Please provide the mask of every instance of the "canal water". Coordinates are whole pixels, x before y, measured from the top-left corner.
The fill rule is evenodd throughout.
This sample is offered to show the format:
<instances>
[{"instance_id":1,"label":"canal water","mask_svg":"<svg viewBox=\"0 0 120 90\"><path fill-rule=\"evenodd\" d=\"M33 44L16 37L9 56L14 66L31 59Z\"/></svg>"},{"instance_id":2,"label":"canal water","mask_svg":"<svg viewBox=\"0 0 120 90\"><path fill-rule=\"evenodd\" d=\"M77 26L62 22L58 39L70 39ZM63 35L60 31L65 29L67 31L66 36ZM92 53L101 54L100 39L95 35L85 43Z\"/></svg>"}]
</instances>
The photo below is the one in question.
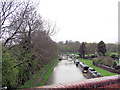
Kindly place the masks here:
<instances>
[{"instance_id":1,"label":"canal water","mask_svg":"<svg viewBox=\"0 0 120 90\"><path fill-rule=\"evenodd\" d=\"M77 67L76 66L73 61L69 58L70 59L65 59L61 61L58 61L57 65L55 66L46 84L47 85L55 84L68 82L72 81L76 81L81 80L82 81L87 79L83 76L81 69L80 69Z\"/></svg>"}]
</instances>

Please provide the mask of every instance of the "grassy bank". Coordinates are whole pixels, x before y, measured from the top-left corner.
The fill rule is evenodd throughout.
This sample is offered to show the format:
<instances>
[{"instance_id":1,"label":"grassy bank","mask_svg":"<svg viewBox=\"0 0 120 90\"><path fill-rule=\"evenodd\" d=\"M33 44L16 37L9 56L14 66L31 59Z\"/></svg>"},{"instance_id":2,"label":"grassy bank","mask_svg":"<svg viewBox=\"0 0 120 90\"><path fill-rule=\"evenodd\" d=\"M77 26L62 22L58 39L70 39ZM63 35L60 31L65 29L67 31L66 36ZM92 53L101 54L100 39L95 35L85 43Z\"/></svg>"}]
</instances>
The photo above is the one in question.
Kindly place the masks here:
<instances>
[{"instance_id":1,"label":"grassy bank","mask_svg":"<svg viewBox=\"0 0 120 90\"><path fill-rule=\"evenodd\" d=\"M117 65L119 65L119 60L116 60Z\"/></svg>"},{"instance_id":2,"label":"grassy bank","mask_svg":"<svg viewBox=\"0 0 120 90\"><path fill-rule=\"evenodd\" d=\"M45 85L45 84L47 81L50 75L56 64L58 60L58 57L50 66L48 70L43 77L42 83L41 81L37 86L41 86Z\"/></svg>"},{"instance_id":3,"label":"grassy bank","mask_svg":"<svg viewBox=\"0 0 120 90\"><path fill-rule=\"evenodd\" d=\"M49 77L55 65L55 66L58 60L58 57L52 61L52 62L46 65L38 72L32 76L30 80L28 80L25 84L21 86L18 89L23 89L23 88L33 88L33 87L38 87L39 86L45 85L46 82ZM45 72L45 74L42 77L41 76L43 74L43 72ZM40 78L42 78L42 80ZM46 72L45 71L46 71ZM40 79L40 80L39 80ZM41 80L41 81L40 80Z\"/></svg>"},{"instance_id":4,"label":"grassy bank","mask_svg":"<svg viewBox=\"0 0 120 90\"><path fill-rule=\"evenodd\" d=\"M111 55L115 54L113 55L118 55L118 53L111 53Z\"/></svg>"},{"instance_id":5,"label":"grassy bank","mask_svg":"<svg viewBox=\"0 0 120 90\"><path fill-rule=\"evenodd\" d=\"M112 73L101 68L99 68L93 65L92 60L80 59L78 59L82 62L83 62L88 65L88 66L93 68L98 72L104 76L107 76L116 75L118 74Z\"/></svg>"}]
</instances>

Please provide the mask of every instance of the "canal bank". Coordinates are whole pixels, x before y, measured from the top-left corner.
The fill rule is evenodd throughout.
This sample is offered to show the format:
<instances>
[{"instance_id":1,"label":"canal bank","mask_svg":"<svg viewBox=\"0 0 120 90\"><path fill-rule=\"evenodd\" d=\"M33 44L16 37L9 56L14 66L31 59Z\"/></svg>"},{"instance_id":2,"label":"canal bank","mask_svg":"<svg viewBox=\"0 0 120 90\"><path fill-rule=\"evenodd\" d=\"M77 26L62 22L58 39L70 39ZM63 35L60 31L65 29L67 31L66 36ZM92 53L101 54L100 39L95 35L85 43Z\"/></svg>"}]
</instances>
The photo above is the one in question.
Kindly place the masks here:
<instances>
[{"instance_id":1,"label":"canal bank","mask_svg":"<svg viewBox=\"0 0 120 90\"><path fill-rule=\"evenodd\" d=\"M31 88L45 85L45 84L51 73L58 61L58 55L53 61L48 64L47 64L42 68L41 69L41 70L36 73L30 77L32 78L26 82L24 82L26 83L18 88L18 89L29 88Z\"/></svg>"}]
</instances>

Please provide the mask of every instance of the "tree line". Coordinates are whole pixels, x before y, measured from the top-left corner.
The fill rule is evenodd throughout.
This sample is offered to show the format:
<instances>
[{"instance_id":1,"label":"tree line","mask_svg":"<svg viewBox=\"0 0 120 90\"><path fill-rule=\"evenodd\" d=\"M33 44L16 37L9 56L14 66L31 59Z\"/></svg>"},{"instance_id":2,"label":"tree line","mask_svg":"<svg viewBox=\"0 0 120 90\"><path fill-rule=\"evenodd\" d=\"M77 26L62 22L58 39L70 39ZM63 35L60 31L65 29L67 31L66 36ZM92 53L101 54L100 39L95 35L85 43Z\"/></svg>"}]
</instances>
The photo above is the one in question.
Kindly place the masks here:
<instances>
[{"instance_id":1,"label":"tree line","mask_svg":"<svg viewBox=\"0 0 120 90\"><path fill-rule=\"evenodd\" d=\"M80 46L83 44L78 41L74 41L70 40L65 42L62 41L58 42L58 47L60 48L60 52L63 53L68 53L66 52L75 53L79 53ZM98 48L97 50L98 46L98 43L94 43L96 42L90 43L84 42L85 48L85 54L95 54L95 52L98 52ZM106 51L109 53L114 53L112 52L117 53L118 53L118 44L110 43L106 43Z\"/></svg>"},{"instance_id":2,"label":"tree line","mask_svg":"<svg viewBox=\"0 0 120 90\"><path fill-rule=\"evenodd\" d=\"M43 19L42 18L37 12L36 8L39 3L40 2L33 2L30 0L1 0L0 3L1 15L0 22L1 20L0 27L0 38L2 41L2 87L7 86L9 90L9 88L14 88L18 87L23 84L32 77L30 76L34 74L37 72L46 64L47 64L53 60L57 56L58 52L58 47L56 42L55 42L51 39L51 35L54 35L56 31L56 29L55 25L50 25L52 24L48 22Z\"/></svg>"},{"instance_id":3,"label":"tree line","mask_svg":"<svg viewBox=\"0 0 120 90\"><path fill-rule=\"evenodd\" d=\"M96 49L98 50L93 50L95 51L91 54L95 54L101 56L105 56L107 50L106 49L106 44L102 41L101 41L97 44L96 48L97 47ZM81 58L85 58L85 55L87 51L88 53L86 46L84 42L82 42L82 43L78 51L79 51L79 55ZM90 46L89 49L92 49ZM95 47L94 46L94 48L95 48Z\"/></svg>"}]
</instances>

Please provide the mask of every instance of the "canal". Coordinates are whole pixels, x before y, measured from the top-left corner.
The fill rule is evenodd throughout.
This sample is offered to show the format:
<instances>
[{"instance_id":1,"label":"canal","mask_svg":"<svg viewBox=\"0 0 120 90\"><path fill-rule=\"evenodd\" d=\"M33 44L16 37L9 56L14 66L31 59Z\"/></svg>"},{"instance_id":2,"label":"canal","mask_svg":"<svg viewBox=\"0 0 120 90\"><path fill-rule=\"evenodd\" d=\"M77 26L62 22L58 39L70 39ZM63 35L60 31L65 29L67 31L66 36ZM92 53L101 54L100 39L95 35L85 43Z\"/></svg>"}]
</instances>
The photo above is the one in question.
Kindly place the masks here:
<instances>
[{"instance_id":1,"label":"canal","mask_svg":"<svg viewBox=\"0 0 120 90\"><path fill-rule=\"evenodd\" d=\"M82 70L77 67L76 66L72 60L70 58L66 59L65 55L63 58L65 59L61 61L58 61L57 65L55 66L46 84L47 85L55 84L68 82L73 81L81 80L82 81L87 79L84 77L82 72L80 71Z\"/></svg>"}]
</instances>

